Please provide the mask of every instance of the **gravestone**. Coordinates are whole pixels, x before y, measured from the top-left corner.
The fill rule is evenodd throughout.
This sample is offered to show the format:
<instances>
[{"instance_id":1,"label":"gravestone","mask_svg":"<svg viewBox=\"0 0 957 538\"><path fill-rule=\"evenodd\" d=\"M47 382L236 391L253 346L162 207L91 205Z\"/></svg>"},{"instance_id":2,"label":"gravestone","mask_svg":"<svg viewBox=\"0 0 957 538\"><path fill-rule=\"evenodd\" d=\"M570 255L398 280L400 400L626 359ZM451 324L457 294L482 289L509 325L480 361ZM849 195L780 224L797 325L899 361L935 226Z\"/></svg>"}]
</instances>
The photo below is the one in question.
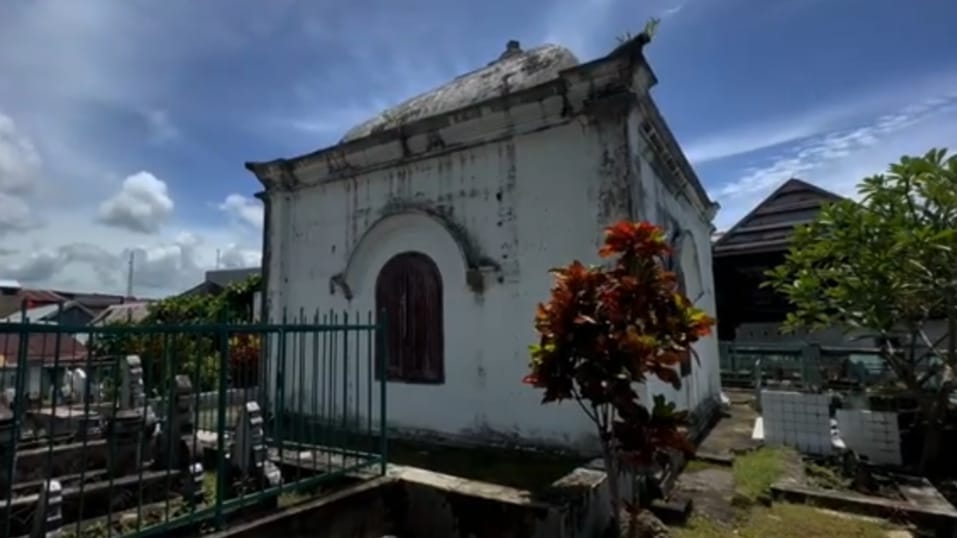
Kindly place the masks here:
<instances>
[{"instance_id":1,"label":"gravestone","mask_svg":"<svg viewBox=\"0 0 957 538\"><path fill-rule=\"evenodd\" d=\"M257 402L250 401L245 403L241 410L237 423L235 440L232 446L231 461L240 481L247 481L252 480L256 488L266 488L280 486L282 481L280 471L268 458L263 425L264 423L262 413Z\"/></svg>"},{"instance_id":2,"label":"gravestone","mask_svg":"<svg viewBox=\"0 0 957 538\"><path fill-rule=\"evenodd\" d=\"M56 480L50 480L45 482L39 496L36 509L34 513L34 523L30 538L60 538L62 534L63 519L62 515L63 491L60 482Z\"/></svg>"},{"instance_id":3,"label":"gravestone","mask_svg":"<svg viewBox=\"0 0 957 538\"><path fill-rule=\"evenodd\" d=\"M174 387L172 400L168 405L166 422L155 442L156 463L164 469L188 471L192 463L199 459L193 452L192 436L194 432L192 398L192 387L189 377L185 375L177 375L174 379Z\"/></svg>"},{"instance_id":4,"label":"gravestone","mask_svg":"<svg viewBox=\"0 0 957 538\"><path fill-rule=\"evenodd\" d=\"M16 463L9 467L9 458L16 458L16 444L14 436L14 413L5 402L0 402L0 491L6 492L14 480L14 476L7 476L11 466L15 476Z\"/></svg>"}]
</instances>

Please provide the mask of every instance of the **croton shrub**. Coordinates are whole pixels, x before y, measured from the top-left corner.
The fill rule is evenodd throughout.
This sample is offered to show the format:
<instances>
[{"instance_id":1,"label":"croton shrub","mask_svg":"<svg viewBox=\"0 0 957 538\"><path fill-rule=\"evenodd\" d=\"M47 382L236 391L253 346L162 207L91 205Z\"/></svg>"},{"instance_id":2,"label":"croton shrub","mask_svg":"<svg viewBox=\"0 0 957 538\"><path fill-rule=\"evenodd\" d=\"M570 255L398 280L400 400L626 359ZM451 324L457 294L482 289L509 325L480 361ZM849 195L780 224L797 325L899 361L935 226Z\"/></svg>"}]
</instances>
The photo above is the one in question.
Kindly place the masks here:
<instances>
[{"instance_id":1,"label":"croton shrub","mask_svg":"<svg viewBox=\"0 0 957 538\"><path fill-rule=\"evenodd\" d=\"M690 449L682 429L686 416L659 395L650 402L641 402L636 387L650 377L656 377L678 388L682 385L678 366L696 341L710 333L714 320L694 305L681 291L675 274L667 269L665 261L671 253L664 230L648 222L621 221L607 228L603 244L598 253L609 262L599 266L588 266L578 261L552 270L555 280L549 299L538 306L533 323L540 339L531 349L530 370L523 382L543 391L543 403L574 399L596 424L605 454L633 463L650 462L662 448Z\"/></svg>"}]
</instances>

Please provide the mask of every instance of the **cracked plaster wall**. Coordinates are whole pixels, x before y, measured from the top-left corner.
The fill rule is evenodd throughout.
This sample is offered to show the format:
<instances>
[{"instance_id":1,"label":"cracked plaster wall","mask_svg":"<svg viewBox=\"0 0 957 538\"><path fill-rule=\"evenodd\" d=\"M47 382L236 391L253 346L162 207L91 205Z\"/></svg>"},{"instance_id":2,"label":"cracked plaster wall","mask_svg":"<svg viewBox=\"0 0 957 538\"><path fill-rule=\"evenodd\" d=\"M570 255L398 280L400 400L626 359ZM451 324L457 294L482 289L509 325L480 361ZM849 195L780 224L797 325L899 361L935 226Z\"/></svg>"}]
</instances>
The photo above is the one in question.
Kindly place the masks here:
<instances>
[{"instance_id":1,"label":"cracked plaster wall","mask_svg":"<svg viewBox=\"0 0 957 538\"><path fill-rule=\"evenodd\" d=\"M527 370L527 346L535 340L531 322L536 304L546 298L552 281L547 269L577 259L594 264L604 225L624 217L658 219L657 208L664 207L694 231L701 266L709 275L696 280L710 291L710 259L708 224L686 204L679 203L647 168L630 134L631 125L611 110L578 115L561 126L404 163L340 181L321 183L290 194L274 194L270 214L269 316L279 318L282 306L290 313L319 308L368 312L374 308L374 285L379 268L394 255L412 250L430 255L441 271L444 289L445 383L437 385L388 383L388 422L399 428L495 441L558 445L581 449L594 447L593 426L574 404L541 406L539 393L520 383ZM314 366L287 372L287 399L310 398L313 390L306 380L318 377ZM682 408L713 389L710 379L674 396ZM481 286L469 277L470 261L481 260ZM365 381L353 388L350 380L349 393L366 402ZM378 389L373 387L372 415L378 414ZM704 301L713 313L713 294L708 291ZM359 364L361 380L366 378L365 364ZM704 350L702 360L712 360L710 350ZM360 342L353 353L365 353Z\"/></svg>"}]
</instances>

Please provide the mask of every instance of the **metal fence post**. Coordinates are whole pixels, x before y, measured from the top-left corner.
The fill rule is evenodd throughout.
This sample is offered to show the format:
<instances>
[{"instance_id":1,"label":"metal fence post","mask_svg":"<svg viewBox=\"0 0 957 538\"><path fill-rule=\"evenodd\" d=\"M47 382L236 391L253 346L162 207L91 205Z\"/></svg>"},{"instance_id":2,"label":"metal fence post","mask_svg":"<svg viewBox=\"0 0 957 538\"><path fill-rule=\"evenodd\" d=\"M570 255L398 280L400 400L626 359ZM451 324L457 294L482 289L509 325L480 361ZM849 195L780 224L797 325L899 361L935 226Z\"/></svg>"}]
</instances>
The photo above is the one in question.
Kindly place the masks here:
<instances>
[{"instance_id":1,"label":"metal fence post","mask_svg":"<svg viewBox=\"0 0 957 538\"><path fill-rule=\"evenodd\" d=\"M229 364L229 339L230 333L229 326L224 323L219 328L218 334L220 342L220 355L217 388L218 392L217 429L217 485L215 505L216 521L217 528L221 530L225 527L224 500L226 488L226 448L225 444L226 426L227 390L227 371Z\"/></svg>"},{"instance_id":2,"label":"metal fence post","mask_svg":"<svg viewBox=\"0 0 957 538\"><path fill-rule=\"evenodd\" d=\"M378 365L380 377L380 450L381 466L380 471L382 475L386 475L388 462L387 421L387 405L386 401L387 395L388 361L387 339L386 335L387 321L384 309L380 311L378 323L376 324Z\"/></svg>"}]
</instances>

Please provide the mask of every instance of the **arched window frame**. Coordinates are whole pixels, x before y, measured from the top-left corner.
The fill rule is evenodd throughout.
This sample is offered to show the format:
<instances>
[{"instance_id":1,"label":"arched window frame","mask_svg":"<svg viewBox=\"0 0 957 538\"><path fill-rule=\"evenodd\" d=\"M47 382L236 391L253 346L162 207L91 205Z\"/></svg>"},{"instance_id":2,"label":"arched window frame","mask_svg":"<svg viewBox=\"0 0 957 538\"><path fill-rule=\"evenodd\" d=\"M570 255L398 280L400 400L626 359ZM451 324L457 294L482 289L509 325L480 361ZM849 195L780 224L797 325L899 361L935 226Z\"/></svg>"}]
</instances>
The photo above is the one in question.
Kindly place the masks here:
<instances>
[{"instance_id":1,"label":"arched window frame","mask_svg":"<svg viewBox=\"0 0 957 538\"><path fill-rule=\"evenodd\" d=\"M375 300L377 313L384 314L385 329L382 342L384 355L380 354L380 366L375 373L381 379L383 365L387 380L410 383L439 384L444 383L444 333L443 288L441 274L435 262L428 256L420 252L409 251L395 255L382 266L376 279Z\"/></svg>"}]
</instances>

